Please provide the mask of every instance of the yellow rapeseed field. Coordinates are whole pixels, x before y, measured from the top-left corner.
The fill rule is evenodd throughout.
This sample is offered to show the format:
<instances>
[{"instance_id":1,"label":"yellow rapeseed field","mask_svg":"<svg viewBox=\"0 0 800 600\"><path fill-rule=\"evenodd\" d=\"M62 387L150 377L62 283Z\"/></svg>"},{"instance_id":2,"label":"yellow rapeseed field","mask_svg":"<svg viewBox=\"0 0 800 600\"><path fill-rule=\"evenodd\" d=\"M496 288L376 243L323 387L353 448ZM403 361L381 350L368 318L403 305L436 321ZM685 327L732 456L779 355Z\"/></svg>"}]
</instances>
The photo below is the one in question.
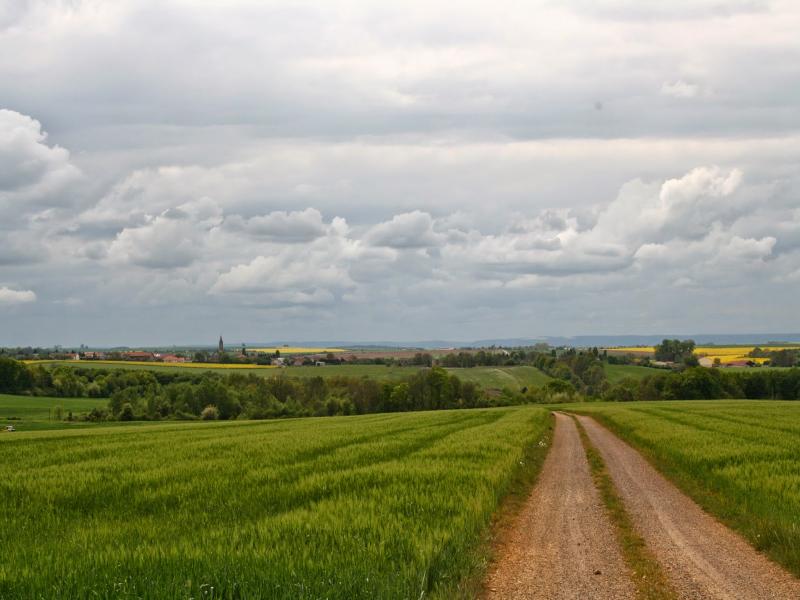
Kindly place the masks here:
<instances>
[{"instance_id":1,"label":"yellow rapeseed field","mask_svg":"<svg viewBox=\"0 0 800 600\"><path fill-rule=\"evenodd\" d=\"M295 347L286 346L282 347L260 348L248 348L247 351L251 352L268 353L273 354L277 351L279 351L283 354L307 354L330 353L339 353L346 352L346 349L336 348L304 347Z\"/></svg>"},{"instance_id":2,"label":"yellow rapeseed field","mask_svg":"<svg viewBox=\"0 0 800 600\"><path fill-rule=\"evenodd\" d=\"M694 354L700 358L708 358L712 361L719 357L721 363L724 364L741 360L751 360L758 363L763 363L769 359L765 358L757 358L749 357L748 354L756 347L772 351L776 351L787 349L797 348L797 346L770 346L765 345L761 346L696 346ZM653 354L655 351L654 347L638 346L632 347L623 347L607 348L607 350L618 353L649 354Z\"/></svg>"}]
</instances>

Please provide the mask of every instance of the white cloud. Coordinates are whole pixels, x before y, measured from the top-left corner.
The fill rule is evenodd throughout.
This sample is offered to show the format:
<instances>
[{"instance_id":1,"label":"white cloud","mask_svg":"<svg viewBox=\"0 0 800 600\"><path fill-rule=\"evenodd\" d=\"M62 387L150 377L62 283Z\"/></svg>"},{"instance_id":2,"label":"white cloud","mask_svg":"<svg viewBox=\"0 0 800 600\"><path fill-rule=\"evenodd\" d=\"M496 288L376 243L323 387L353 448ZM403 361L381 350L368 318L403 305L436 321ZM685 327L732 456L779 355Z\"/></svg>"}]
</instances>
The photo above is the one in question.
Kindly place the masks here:
<instances>
[{"instance_id":1,"label":"white cloud","mask_svg":"<svg viewBox=\"0 0 800 600\"><path fill-rule=\"evenodd\" d=\"M0 304L12 305L15 304L23 304L35 302L37 298L35 292L28 290L15 290L5 286L0 287Z\"/></svg>"},{"instance_id":2,"label":"white cloud","mask_svg":"<svg viewBox=\"0 0 800 600\"><path fill-rule=\"evenodd\" d=\"M0 341L95 333L110 343L154 341L196 340L198 322L228 324L246 337L256 321L282 337L390 337L441 334L553 333L718 326L724 330L794 323L800 253L800 131L796 117L800 79L800 4L787 0L690 0L659 4L622 0L533 1L522 5L411 0L400 6L351 0L329 3L185 2L181 0L121 0L114 2L17 2L0 8L0 80L15 83L2 89L0 123L0 281L21 282L46 298L92 298L82 305L53 304L51 320L0 319ZM713 295L724 286L736 312L721 312ZM106 309L102 326L90 313Z\"/></svg>"},{"instance_id":3,"label":"white cloud","mask_svg":"<svg viewBox=\"0 0 800 600\"><path fill-rule=\"evenodd\" d=\"M666 82L661 85L661 94L681 99L695 98L699 93L701 88L696 84L688 83L681 80L671 82Z\"/></svg>"},{"instance_id":4,"label":"white cloud","mask_svg":"<svg viewBox=\"0 0 800 600\"><path fill-rule=\"evenodd\" d=\"M0 214L9 218L43 209L49 206L62 206L69 203L69 198L63 195L66 187L80 179L80 172L70 161L69 152L61 147L47 145L47 134L43 132L39 122L23 114L0 108Z\"/></svg>"},{"instance_id":5,"label":"white cloud","mask_svg":"<svg viewBox=\"0 0 800 600\"><path fill-rule=\"evenodd\" d=\"M437 233L433 229L434 222L430 214L418 210L413 212L396 215L389 221L375 225L367 233L365 237L366 243L376 246L383 246L400 249L433 247L441 244L445 238L442 234Z\"/></svg>"},{"instance_id":6,"label":"white cloud","mask_svg":"<svg viewBox=\"0 0 800 600\"><path fill-rule=\"evenodd\" d=\"M322 214L316 208L308 208L301 211L275 211L268 214L255 216L245 220L239 219L237 223L241 225L242 229L249 234L255 237L290 243L297 243L308 242L323 236L327 233L328 227L323 220Z\"/></svg>"},{"instance_id":7,"label":"white cloud","mask_svg":"<svg viewBox=\"0 0 800 600\"><path fill-rule=\"evenodd\" d=\"M116 239L109 245L108 256L112 262L133 264L142 267L168 269L188 266L202 257L208 234L222 223L222 212L212 200L204 199L197 202L184 204L174 209L165 210L161 214L150 218L143 226L125 228L117 234Z\"/></svg>"}]
</instances>

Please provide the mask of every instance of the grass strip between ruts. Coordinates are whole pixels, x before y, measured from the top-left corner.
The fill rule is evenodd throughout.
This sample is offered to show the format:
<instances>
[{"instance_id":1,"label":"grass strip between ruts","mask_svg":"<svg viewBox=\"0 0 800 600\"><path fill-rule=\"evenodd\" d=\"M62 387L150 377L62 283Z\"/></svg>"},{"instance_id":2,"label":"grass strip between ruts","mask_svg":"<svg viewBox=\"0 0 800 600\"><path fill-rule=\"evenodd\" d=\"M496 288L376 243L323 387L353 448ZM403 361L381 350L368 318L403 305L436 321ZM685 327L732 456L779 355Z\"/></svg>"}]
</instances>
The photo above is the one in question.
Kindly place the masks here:
<instances>
[{"instance_id":1,"label":"grass strip between ruts","mask_svg":"<svg viewBox=\"0 0 800 600\"><path fill-rule=\"evenodd\" d=\"M576 423L588 460L593 479L616 531L623 558L633 574L633 582L636 588L637 596L640 600L672 600L678 597L670 585L660 565L647 547L644 540L636 530L615 487L601 455L592 444L582 425L574 415L570 415Z\"/></svg>"}]
</instances>

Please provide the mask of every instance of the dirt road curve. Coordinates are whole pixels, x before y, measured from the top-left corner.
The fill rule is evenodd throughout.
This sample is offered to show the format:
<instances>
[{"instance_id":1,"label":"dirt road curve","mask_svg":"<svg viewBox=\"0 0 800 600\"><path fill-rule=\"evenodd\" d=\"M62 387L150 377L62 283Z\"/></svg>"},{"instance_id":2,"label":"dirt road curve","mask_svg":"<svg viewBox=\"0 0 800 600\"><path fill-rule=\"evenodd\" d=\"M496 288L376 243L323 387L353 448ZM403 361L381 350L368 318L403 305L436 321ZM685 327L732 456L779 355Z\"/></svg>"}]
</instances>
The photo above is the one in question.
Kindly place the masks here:
<instances>
[{"instance_id":1,"label":"dirt road curve","mask_svg":"<svg viewBox=\"0 0 800 600\"><path fill-rule=\"evenodd\" d=\"M800 599L800 581L761 555L739 536L712 518L662 476L633 449L589 417L579 417L591 440L601 453L614 483L636 527L662 566L668 578L681 598L754 600L767 599Z\"/></svg>"},{"instance_id":2,"label":"dirt road curve","mask_svg":"<svg viewBox=\"0 0 800 600\"><path fill-rule=\"evenodd\" d=\"M486 585L488 598L503 600L536 598L549 600L566 599L627 599L636 597L629 574L619 551L615 534L592 480L588 464L577 429L571 418L557 413L553 445L544 464L539 480L513 527L510 537L502 548Z\"/></svg>"}]
</instances>

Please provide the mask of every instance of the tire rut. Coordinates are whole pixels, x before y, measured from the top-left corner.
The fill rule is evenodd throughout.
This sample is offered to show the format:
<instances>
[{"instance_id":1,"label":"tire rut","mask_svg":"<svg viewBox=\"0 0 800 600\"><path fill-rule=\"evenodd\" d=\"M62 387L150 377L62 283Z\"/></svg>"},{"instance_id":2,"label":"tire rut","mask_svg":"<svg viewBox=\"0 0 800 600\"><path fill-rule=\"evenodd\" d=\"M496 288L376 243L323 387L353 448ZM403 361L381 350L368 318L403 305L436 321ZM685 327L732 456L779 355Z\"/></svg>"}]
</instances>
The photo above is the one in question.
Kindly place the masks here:
<instances>
[{"instance_id":1,"label":"tire rut","mask_svg":"<svg viewBox=\"0 0 800 600\"><path fill-rule=\"evenodd\" d=\"M582 443L575 423L567 415L557 414L553 444L545 461L538 481L499 551L497 560L486 581L486 598L501 600L536 598L552 600L602 599L623 600L636 598L635 590L618 546L616 534L595 487Z\"/></svg>"}]
</instances>

